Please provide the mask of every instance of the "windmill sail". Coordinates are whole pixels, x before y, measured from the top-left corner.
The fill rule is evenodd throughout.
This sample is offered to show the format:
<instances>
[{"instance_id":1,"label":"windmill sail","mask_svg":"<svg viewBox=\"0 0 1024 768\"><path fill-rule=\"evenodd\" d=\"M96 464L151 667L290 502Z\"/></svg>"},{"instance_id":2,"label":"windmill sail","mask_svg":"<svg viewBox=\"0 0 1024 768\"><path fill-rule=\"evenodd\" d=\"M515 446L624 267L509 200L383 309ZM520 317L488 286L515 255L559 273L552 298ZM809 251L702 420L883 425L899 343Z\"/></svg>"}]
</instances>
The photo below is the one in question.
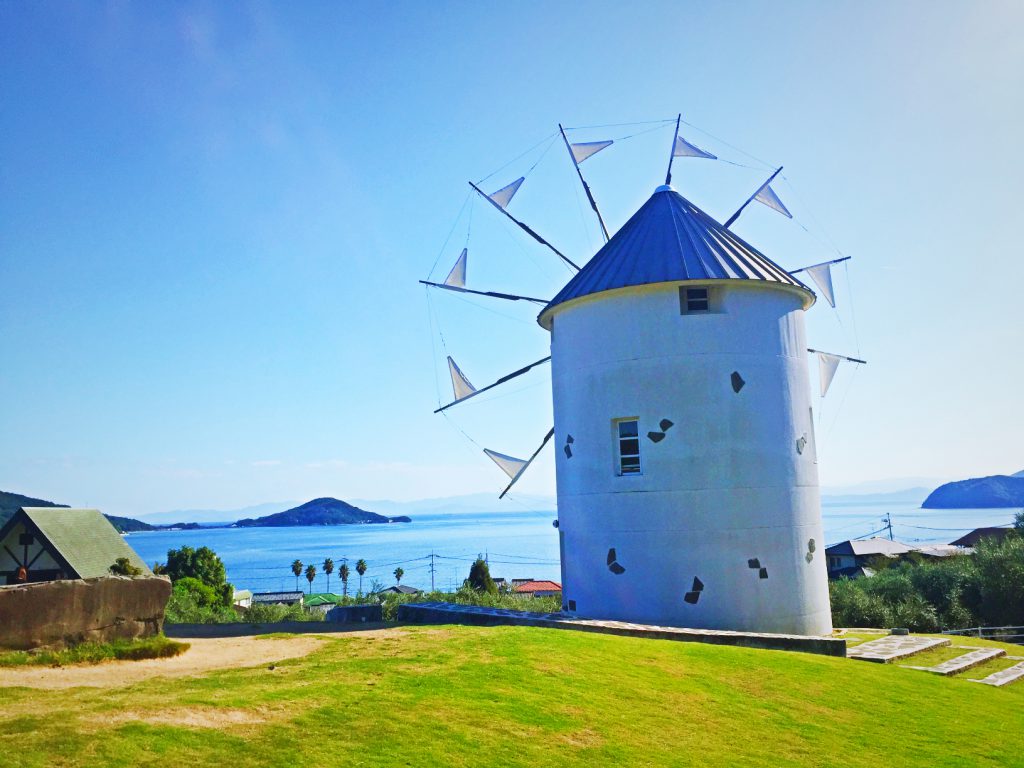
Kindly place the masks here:
<instances>
[{"instance_id":1,"label":"windmill sail","mask_svg":"<svg viewBox=\"0 0 1024 768\"><path fill-rule=\"evenodd\" d=\"M590 157L613 144L613 140L605 140L591 142L573 143L569 145L573 157L577 163L581 163Z\"/></svg>"},{"instance_id":2,"label":"windmill sail","mask_svg":"<svg viewBox=\"0 0 1024 768\"><path fill-rule=\"evenodd\" d=\"M464 248L455 264L444 281L444 285L451 287L465 288L468 249Z\"/></svg>"},{"instance_id":3,"label":"windmill sail","mask_svg":"<svg viewBox=\"0 0 1024 768\"><path fill-rule=\"evenodd\" d=\"M506 455L489 449L483 449L485 454L514 481L523 470L525 469L529 462L525 460Z\"/></svg>"},{"instance_id":4,"label":"windmill sail","mask_svg":"<svg viewBox=\"0 0 1024 768\"><path fill-rule=\"evenodd\" d=\"M784 215L792 219L792 215L771 187L768 181L758 191L753 198L755 200Z\"/></svg>"},{"instance_id":5,"label":"windmill sail","mask_svg":"<svg viewBox=\"0 0 1024 768\"><path fill-rule=\"evenodd\" d=\"M496 205L503 209L507 208L512 199L525 179L525 176L520 178L488 196Z\"/></svg>"},{"instance_id":6,"label":"windmill sail","mask_svg":"<svg viewBox=\"0 0 1024 768\"><path fill-rule=\"evenodd\" d=\"M718 157L701 149L683 139L682 137L677 135L675 145L673 151L673 157L691 157L711 159L718 159Z\"/></svg>"},{"instance_id":7,"label":"windmill sail","mask_svg":"<svg viewBox=\"0 0 1024 768\"><path fill-rule=\"evenodd\" d=\"M477 393L477 389L472 384L457 365L450 355L447 359L453 386L454 396L456 402Z\"/></svg>"},{"instance_id":8,"label":"windmill sail","mask_svg":"<svg viewBox=\"0 0 1024 768\"><path fill-rule=\"evenodd\" d=\"M828 302L833 308L836 307L834 291L831 275L831 264L827 263L806 268L806 271L817 285Z\"/></svg>"},{"instance_id":9,"label":"windmill sail","mask_svg":"<svg viewBox=\"0 0 1024 768\"><path fill-rule=\"evenodd\" d=\"M820 391L821 397L825 397L836 373L838 367L840 363L844 358L840 356L828 353L818 352Z\"/></svg>"},{"instance_id":10,"label":"windmill sail","mask_svg":"<svg viewBox=\"0 0 1024 768\"><path fill-rule=\"evenodd\" d=\"M541 444L528 460L522 460L486 449L483 451L512 479L499 496L499 500L505 496L551 439L554 433L553 426L544 438Z\"/></svg>"}]
</instances>

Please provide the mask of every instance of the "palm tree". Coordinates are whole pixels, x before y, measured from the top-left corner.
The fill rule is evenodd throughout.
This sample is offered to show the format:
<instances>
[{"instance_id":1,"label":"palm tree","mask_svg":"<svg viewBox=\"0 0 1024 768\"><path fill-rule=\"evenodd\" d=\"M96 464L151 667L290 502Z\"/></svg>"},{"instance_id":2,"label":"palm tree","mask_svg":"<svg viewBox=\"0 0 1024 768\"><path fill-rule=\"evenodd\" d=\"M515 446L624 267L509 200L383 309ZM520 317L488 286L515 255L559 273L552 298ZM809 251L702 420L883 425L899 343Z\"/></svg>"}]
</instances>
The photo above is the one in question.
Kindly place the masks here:
<instances>
[{"instance_id":1,"label":"palm tree","mask_svg":"<svg viewBox=\"0 0 1024 768\"><path fill-rule=\"evenodd\" d=\"M350 574L350 570L347 563L343 563L338 571L343 582L343 596L347 598L347 582Z\"/></svg>"},{"instance_id":2,"label":"palm tree","mask_svg":"<svg viewBox=\"0 0 1024 768\"><path fill-rule=\"evenodd\" d=\"M302 575L303 563L297 559L292 562L291 569L296 578L296 589L298 592L298 578Z\"/></svg>"},{"instance_id":3,"label":"palm tree","mask_svg":"<svg viewBox=\"0 0 1024 768\"><path fill-rule=\"evenodd\" d=\"M313 565L308 565L305 570L305 576L309 584L309 593L311 594L312 585L316 575L316 567Z\"/></svg>"},{"instance_id":4,"label":"palm tree","mask_svg":"<svg viewBox=\"0 0 1024 768\"><path fill-rule=\"evenodd\" d=\"M359 576L359 593L362 594L362 578L365 573L367 569L367 562L363 559L359 559L356 564L356 570Z\"/></svg>"},{"instance_id":5,"label":"palm tree","mask_svg":"<svg viewBox=\"0 0 1024 768\"><path fill-rule=\"evenodd\" d=\"M400 584L401 579L404 574L404 570L400 567L398 567L393 572L396 579L396 584Z\"/></svg>"},{"instance_id":6,"label":"palm tree","mask_svg":"<svg viewBox=\"0 0 1024 768\"><path fill-rule=\"evenodd\" d=\"M330 576L334 570L334 561L330 558L326 558L323 564L323 570L327 577L327 586L328 594L330 591Z\"/></svg>"}]
</instances>

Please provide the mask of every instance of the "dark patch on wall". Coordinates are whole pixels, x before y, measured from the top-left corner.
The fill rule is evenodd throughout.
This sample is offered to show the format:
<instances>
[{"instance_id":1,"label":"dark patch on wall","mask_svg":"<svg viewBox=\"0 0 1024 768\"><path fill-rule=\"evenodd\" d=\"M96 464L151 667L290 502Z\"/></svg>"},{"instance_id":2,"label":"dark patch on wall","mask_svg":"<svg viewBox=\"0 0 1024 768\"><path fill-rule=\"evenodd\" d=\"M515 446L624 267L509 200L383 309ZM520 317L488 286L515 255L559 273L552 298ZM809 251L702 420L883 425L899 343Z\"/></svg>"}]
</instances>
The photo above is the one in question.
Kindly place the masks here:
<instances>
[{"instance_id":1,"label":"dark patch on wall","mask_svg":"<svg viewBox=\"0 0 1024 768\"><path fill-rule=\"evenodd\" d=\"M691 590L684 595L684 602L692 605L698 602L700 595L704 588L703 582L699 578L694 577Z\"/></svg>"},{"instance_id":2,"label":"dark patch on wall","mask_svg":"<svg viewBox=\"0 0 1024 768\"><path fill-rule=\"evenodd\" d=\"M768 572L766 567L761 567L759 570L759 578L762 579L767 579L768 577Z\"/></svg>"},{"instance_id":3,"label":"dark patch on wall","mask_svg":"<svg viewBox=\"0 0 1024 768\"><path fill-rule=\"evenodd\" d=\"M565 444L563 449L567 458L572 458L573 454L572 451L571 446L574 442L574 439L571 434L567 434Z\"/></svg>"},{"instance_id":4,"label":"dark patch on wall","mask_svg":"<svg viewBox=\"0 0 1024 768\"><path fill-rule=\"evenodd\" d=\"M647 436L652 442L657 443L664 439L666 435L664 432L652 432L647 432Z\"/></svg>"},{"instance_id":5,"label":"dark patch on wall","mask_svg":"<svg viewBox=\"0 0 1024 768\"><path fill-rule=\"evenodd\" d=\"M732 387L735 393L739 393L746 383L739 373L735 370L731 375L731 381Z\"/></svg>"},{"instance_id":6,"label":"dark patch on wall","mask_svg":"<svg viewBox=\"0 0 1024 768\"><path fill-rule=\"evenodd\" d=\"M752 569L756 569L761 568L760 563L758 558L748 559L748 568Z\"/></svg>"},{"instance_id":7,"label":"dark patch on wall","mask_svg":"<svg viewBox=\"0 0 1024 768\"><path fill-rule=\"evenodd\" d=\"M666 431L671 428L675 424L673 422L667 419L663 419L659 422L659 426L662 431Z\"/></svg>"},{"instance_id":8,"label":"dark patch on wall","mask_svg":"<svg viewBox=\"0 0 1024 768\"><path fill-rule=\"evenodd\" d=\"M805 555L805 559L807 563L811 563L813 559L816 548L815 540L812 538L808 540L807 548L807 552Z\"/></svg>"},{"instance_id":9,"label":"dark patch on wall","mask_svg":"<svg viewBox=\"0 0 1024 768\"><path fill-rule=\"evenodd\" d=\"M607 557L607 564L610 571L616 575L620 575L625 572L625 568L617 562L616 552L615 548L610 548Z\"/></svg>"},{"instance_id":10,"label":"dark patch on wall","mask_svg":"<svg viewBox=\"0 0 1024 768\"><path fill-rule=\"evenodd\" d=\"M560 520L556 519L552 521L552 523L553 527L557 529L560 527Z\"/></svg>"},{"instance_id":11,"label":"dark patch on wall","mask_svg":"<svg viewBox=\"0 0 1024 768\"><path fill-rule=\"evenodd\" d=\"M804 449L806 446L808 441L805 433L796 442L796 447L798 454L802 454Z\"/></svg>"},{"instance_id":12,"label":"dark patch on wall","mask_svg":"<svg viewBox=\"0 0 1024 768\"><path fill-rule=\"evenodd\" d=\"M576 611L576 601L574 600L569 600L568 603L568 609L571 611Z\"/></svg>"}]
</instances>

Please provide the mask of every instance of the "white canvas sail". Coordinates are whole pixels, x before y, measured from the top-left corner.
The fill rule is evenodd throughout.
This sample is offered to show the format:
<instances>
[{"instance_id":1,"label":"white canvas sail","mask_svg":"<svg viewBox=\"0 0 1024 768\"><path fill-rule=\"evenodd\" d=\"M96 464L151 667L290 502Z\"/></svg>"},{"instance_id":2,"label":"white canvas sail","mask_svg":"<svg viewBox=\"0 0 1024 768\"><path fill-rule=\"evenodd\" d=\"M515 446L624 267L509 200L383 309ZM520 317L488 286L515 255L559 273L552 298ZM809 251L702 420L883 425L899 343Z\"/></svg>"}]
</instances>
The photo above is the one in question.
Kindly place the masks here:
<instances>
[{"instance_id":1,"label":"white canvas sail","mask_svg":"<svg viewBox=\"0 0 1024 768\"><path fill-rule=\"evenodd\" d=\"M711 159L718 159L716 156L703 150L688 142L681 137L677 135L673 153L673 157L693 157Z\"/></svg>"},{"instance_id":2,"label":"white canvas sail","mask_svg":"<svg viewBox=\"0 0 1024 768\"><path fill-rule=\"evenodd\" d=\"M444 281L444 285L455 287L464 288L466 284L467 255L468 249L464 248L455 264Z\"/></svg>"},{"instance_id":3,"label":"white canvas sail","mask_svg":"<svg viewBox=\"0 0 1024 768\"><path fill-rule=\"evenodd\" d=\"M791 214L768 183L767 183L759 189L754 198L757 201L773 209L789 218L793 218Z\"/></svg>"},{"instance_id":4,"label":"white canvas sail","mask_svg":"<svg viewBox=\"0 0 1024 768\"><path fill-rule=\"evenodd\" d=\"M845 358L840 356L822 352L817 352L819 364L820 390L821 397L825 396L833 380L840 362Z\"/></svg>"},{"instance_id":5,"label":"white canvas sail","mask_svg":"<svg viewBox=\"0 0 1024 768\"><path fill-rule=\"evenodd\" d=\"M808 266L805 270L811 277L822 292L822 294L833 308L836 306L835 301L834 290L831 275L831 265L828 263L809 267Z\"/></svg>"},{"instance_id":6,"label":"white canvas sail","mask_svg":"<svg viewBox=\"0 0 1024 768\"><path fill-rule=\"evenodd\" d=\"M525 176L520 178L488 196L496 204L503 209L507 207L525 179Z\"/></svg>"},{"instance_id":7,"label":"white canvas sail","mask_svg":"<svg viewBox=\"0 0 1024 768\"><path fill-rule=\"evenodd\" d=\"M448 362L454 394L455 402L476 393L476 389L466 377L454 361L450 355L447 359Z\"/></svg>"},{"instance_id":8,"label":"white canvas sail","mask_svg":"<svg viewBox=\"0 0 1024 768\"><path fill-rule=\"evenodd\" d=\"M490 458L514 481L517 477L525 468L530 463L526 460L520 459L496 452L489 449L483 449L485 454Z\"/></svg>"},{"instance_id":9,"label":"white canvas sail","mask_svg":"<svg viewBox=\"0 0 1024 768\"><path fill-rule=\"evenodd\" d=\"M574 158L577 163L581 163L598 152L613 144L612 140L576 143L570 144L570 149Z\"/></svg>"}]
</instances>

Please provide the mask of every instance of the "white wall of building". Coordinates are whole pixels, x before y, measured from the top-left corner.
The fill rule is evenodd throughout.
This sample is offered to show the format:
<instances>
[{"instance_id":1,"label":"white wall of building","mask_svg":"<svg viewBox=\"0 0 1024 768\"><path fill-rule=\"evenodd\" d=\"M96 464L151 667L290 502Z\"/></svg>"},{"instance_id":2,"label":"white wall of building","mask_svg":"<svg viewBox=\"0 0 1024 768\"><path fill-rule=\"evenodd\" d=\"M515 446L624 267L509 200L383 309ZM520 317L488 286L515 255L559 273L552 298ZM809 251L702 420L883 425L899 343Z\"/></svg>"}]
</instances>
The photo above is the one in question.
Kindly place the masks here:
<instances>
[{"instance_id":1,"label":"white wall of building","mask_svg":"<svg viewBox=\"0 0 1024 768\"><path fill-rule=\"evenodd\" d=\"M568 302L553 309L552 366L559 521L563 552L563 594L579 615L691 627L814 634L831 631L803 314L811 296L802 290L760 281L712 281L712 313L680 314L679 283L620 289ZM642 475L618 476L613 419L639 417ZM703 585L694 603L685 601L697 578ZM739 392L733 391L733 371L745 381ZM619 567L615 574L607 562L612 547ZM665 433L658 443L648 438L648 432ZM673 425L662 430L663 418Z\"/></svg>"}]
</instances>

